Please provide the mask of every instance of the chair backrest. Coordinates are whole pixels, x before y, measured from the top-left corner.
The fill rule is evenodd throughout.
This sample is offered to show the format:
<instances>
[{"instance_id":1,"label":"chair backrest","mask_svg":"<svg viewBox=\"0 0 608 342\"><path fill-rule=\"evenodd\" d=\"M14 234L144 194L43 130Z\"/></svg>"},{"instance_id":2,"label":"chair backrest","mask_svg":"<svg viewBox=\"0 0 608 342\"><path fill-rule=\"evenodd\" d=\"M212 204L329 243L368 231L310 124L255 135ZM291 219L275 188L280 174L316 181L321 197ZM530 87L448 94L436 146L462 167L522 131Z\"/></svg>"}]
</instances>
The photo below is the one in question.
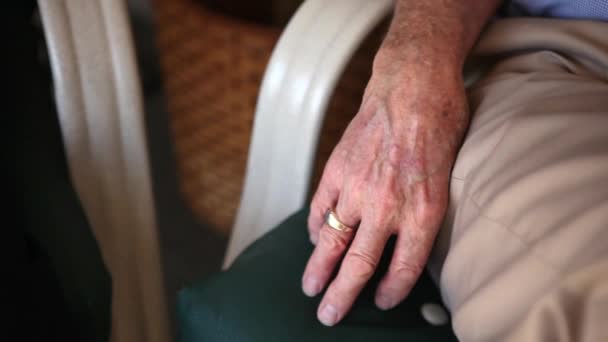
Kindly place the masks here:
<instances>
[{"instance_id":1,"label":"chair backrest","mask_svg":"<svg viewBox=\"0 0 608 342\"><path fill-rule=\"evenodd\" d=\"M132 342L169 341L169 335L166 305L162 277L143 116L143 103L126 6L123 0L82 1L78 0L39 0L39 6L52 69L56 101L71 178L99 244L103 257L112 277L113 292L111 340L116 341Z\"/></svg>"}]
</instances>

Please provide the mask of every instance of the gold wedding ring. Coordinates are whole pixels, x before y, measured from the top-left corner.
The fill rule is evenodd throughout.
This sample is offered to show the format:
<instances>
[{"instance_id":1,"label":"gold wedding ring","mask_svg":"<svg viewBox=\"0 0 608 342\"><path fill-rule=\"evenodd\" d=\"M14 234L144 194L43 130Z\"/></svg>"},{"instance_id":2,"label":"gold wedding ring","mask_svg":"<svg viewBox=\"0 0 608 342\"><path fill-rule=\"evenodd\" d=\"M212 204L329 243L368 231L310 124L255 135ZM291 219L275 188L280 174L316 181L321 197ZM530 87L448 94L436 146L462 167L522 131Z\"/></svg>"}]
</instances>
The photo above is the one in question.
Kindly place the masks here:
<instances>
[{"instance_id":1,"label":"gold wedding ring","mask_svg":"<svg viewBox=\"0 0 608 342\"><path fill-rule=\"evenodd\" d=\"M328 209L325 216L325 220L328 226L338 231L347 233L352 231L354 229L353 228L346 225L340 221L334 211L330 209Z\"/></svg>"}]
</instances>

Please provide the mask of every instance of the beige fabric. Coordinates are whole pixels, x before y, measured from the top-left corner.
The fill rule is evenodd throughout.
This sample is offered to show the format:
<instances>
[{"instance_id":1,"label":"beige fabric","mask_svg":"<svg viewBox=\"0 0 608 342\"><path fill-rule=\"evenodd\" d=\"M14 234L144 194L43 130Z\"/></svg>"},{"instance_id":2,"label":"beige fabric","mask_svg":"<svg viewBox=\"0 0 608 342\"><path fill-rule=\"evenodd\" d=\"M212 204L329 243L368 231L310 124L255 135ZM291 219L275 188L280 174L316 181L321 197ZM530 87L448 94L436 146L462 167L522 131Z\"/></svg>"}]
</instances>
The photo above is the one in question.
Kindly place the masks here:
<instances>
[{"instance_id":1,"label":"beige fabric","mask_svg":"<svg viewBox=\"0 0 608 342\"><path fill-rule=\"evenodd\" d=\"M492 24L482 37L475 54L476 62L485 62L489 67L483 77L469 89L470 104L474 115L468 135L458 157L453 173L450 210L434 251L431 268L438 275L444 299L453 314L453 327L462 341L608 341L608 23L549 19L505 19Z\"/></svg>"}]
</instances>

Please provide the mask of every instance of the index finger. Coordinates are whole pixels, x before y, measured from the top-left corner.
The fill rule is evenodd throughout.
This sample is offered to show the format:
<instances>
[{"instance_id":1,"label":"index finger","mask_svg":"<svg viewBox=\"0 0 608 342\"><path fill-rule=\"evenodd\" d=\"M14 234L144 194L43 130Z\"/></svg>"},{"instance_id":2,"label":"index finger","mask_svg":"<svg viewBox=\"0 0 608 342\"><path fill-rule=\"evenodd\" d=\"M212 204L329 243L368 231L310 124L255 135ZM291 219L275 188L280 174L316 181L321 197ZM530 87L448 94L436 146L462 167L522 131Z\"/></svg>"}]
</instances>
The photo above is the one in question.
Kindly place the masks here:
<instances>
[{"instance_id":1,"label":"index finger","mask_svg":"<svg viewBox=\"0 0 608 342\"><path fill-rule=\"evenodd\" d=\"M359 230L356 233L354 240L347 253L341 265L337 276L329 286L317 312L318 319L325 325L332 326L342 319L351 308L355 300L363 288L374 273L386 244L391 235L391 231L387 227L380 224L375 224L365 220L361 222Z\"/></svg>"}]
</instances>

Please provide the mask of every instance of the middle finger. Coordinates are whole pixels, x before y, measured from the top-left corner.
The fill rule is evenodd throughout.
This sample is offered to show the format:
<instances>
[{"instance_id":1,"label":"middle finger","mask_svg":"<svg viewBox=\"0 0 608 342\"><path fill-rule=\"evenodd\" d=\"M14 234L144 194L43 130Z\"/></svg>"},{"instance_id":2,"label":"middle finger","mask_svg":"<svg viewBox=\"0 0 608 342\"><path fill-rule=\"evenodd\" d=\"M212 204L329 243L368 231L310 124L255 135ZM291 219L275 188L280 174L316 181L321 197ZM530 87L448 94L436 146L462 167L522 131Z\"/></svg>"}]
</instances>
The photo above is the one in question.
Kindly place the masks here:
<instances>
[{"instance_id":1,"label":"middle finger","mask_svg":"<svg viewBox=\"0 0 608 342\"><path fill-rule=\"evenodd\" d=\"M342 319L348 311L363 288L374 273L378 264L387 241L391 237L391 232L385 224L367 221L364 217L352 244L347 252L336 277L329 286L323 299L319 307L317 315L320 321L327 326L332 326Z\"/></svg>"}]
</instances>

